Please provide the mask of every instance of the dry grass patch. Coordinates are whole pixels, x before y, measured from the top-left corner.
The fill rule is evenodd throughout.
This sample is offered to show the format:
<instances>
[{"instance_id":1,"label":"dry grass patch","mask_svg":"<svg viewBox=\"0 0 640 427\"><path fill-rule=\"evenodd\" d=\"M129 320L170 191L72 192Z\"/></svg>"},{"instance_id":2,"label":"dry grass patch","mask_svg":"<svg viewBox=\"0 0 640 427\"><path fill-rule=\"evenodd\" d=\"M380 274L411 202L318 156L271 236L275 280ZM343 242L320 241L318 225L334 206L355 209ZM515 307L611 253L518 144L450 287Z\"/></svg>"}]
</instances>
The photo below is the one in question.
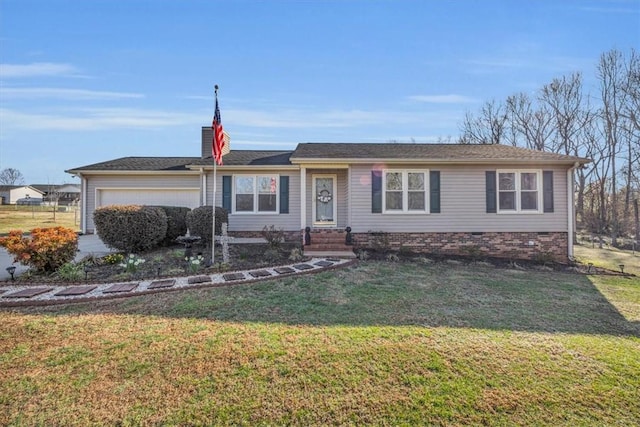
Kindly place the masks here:
<instances>
[{"instance_id":1,"label":"dry grass patch","mask_svg":"<svg viewBox=\"0 0 640 427\"><path fill-rule=\"evenodd\" d=\"M640 251L633 252L626 250L622 250L611 247L600 249L596 247L593 248L587 245L575 245L574 249L576 260L584 264L593 263L594 266L608 269L613 271L620 272L620 264L624 264L624 272L634 274L640 276Z\"/></svg>"},{"instance_id":2,"label":"dry grass patch","mask_svg":"<svg viewBox=\"0 0 640 427\"><path fill-rule=\"evenodd\" d=\"M0 205L0 234L7 233L12 230L21 230L25 232L35 228L41 228L60 226L69 228L75 230L79 230L80 218L80 210L76 207L69 207L70 211L60 212L53 212L54 207L48 206L28 206L6 205Z\"/></svg>"},{"instance_id":3,"label":"dry grass patch","mask_svg":"<svg viewBox=\"0 0 640 427\"><path fill-rule=\"evenodd\" d=\"M120 425L450 425L471 424L520 425L640 424L640 326L626 317L639 314L632 304L627 314L621 315L585 276L531 271L526 273L475 266L462 266L365 263L353 268L256 284L158 295L92 304L0 312L0 424ZM614 298L638 298L638 285ZM621 285L607 283L614 290Z\"/></svg>"}]
</instances>

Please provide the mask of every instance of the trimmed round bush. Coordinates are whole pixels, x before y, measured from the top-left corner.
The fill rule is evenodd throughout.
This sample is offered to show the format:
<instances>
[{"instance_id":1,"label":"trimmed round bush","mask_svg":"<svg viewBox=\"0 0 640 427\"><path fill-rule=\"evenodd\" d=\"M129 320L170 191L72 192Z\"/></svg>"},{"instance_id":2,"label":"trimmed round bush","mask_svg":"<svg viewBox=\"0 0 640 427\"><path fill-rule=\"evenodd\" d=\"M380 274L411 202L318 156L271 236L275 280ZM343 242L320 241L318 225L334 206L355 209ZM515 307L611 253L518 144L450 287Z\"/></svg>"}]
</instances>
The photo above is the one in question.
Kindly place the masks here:
<instances>
[{"instance_id":1,"label":"trimmed round bush","mask_svg":"<svg viewBox=\"0 0 640 427\"><path fill-rule=\"evenodd\" d=\"M213 212L212 206L201 206L190 211L187 215L187 225L191 235L201 237L201 242L210 247L212 236L212 224L213 220L212 216ZM215 234L220 235L221 233L222 223L228 223L228 211L220 206L215 208L216 215Z\"/></svg>"},{"instance_id":2,"label":"trimmed round bush","mask_svg":"<svg viewBox=\"0 0 640 427\"><path fill-rule=\"evenodd\" d=\"M166 235L162 243L165 245L175 244L176 237L184 236L187 232L187 216L191 209L187 207L163 206L156 206L164 211L167 217L167 228Z\"/></svg>"},{"instance_id":3,"label":"trimmed round bush","mask_svg":"<svg viewBox=\"0 0 640 427\"><path fill-rule=\"evenodd\" d=\"M141 252L155 247L164 240L167 232L167 216L162 208L149 206L131 205L111 205L96 209L93 216L96 232L102 241L109 247L128 253Z\"/></svg>"}]
</instances>

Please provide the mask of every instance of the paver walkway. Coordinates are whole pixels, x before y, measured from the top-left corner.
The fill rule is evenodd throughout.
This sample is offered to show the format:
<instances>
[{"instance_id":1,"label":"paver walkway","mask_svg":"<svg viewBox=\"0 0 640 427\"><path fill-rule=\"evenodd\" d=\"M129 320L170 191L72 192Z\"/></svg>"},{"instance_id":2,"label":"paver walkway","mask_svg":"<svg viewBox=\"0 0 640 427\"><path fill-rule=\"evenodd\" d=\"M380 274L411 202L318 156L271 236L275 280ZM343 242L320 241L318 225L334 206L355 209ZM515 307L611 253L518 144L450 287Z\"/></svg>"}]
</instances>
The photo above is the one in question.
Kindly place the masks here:
<instances>
[{"instance_id":1,"label":"paver walkway","mask_svg":"<svg viewBox=\"0 0 640 427\"><path fill-rule=\"evenodd\" d=\"M56 284L14 284L10 282L0 283L0 307L60 304L139 295L183 289L219 286L227 286L231 284L250 283L267 280L285 275L307 274L354 264L354 260L335 258L314 258L306 262L240 272L220 273L181 277L143 280L119 283L92 284L82 285Z\"/></svg>"}]
</instances>

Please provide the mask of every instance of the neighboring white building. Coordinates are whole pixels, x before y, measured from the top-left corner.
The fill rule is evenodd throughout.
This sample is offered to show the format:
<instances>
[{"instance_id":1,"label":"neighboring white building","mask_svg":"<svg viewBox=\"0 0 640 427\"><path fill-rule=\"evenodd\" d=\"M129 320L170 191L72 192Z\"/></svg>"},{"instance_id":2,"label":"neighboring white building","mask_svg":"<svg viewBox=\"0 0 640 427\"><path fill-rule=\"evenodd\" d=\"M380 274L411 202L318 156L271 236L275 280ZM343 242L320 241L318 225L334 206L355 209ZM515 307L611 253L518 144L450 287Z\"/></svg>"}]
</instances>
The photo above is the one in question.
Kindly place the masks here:
<instances>
[{"instance_id":1,"label":"neighboring white building","mask_svg":"<svg viewBox=\"0 0 640 427\"><path fill-rule=\"evenodd\" d=\"M0 185L0 204L16 204L19 199L32 198L36 198L43 199L44 193L36 188L31 186L15 185Z\"/></svg>"},{"instance_id":2,"label":"neighboring white building","mask_svg":"<svg viewBox=\"0 0 640 427\"><path fill-rule=\"evenodd\" d=\"M43 192L44 196L44 202L51 205L55 204L64 206L69 205L76 205L80 202L81 191L80 184L66 183L61 185L51 184L32 184L31 186Z\"/></svg>"}]
</instances>

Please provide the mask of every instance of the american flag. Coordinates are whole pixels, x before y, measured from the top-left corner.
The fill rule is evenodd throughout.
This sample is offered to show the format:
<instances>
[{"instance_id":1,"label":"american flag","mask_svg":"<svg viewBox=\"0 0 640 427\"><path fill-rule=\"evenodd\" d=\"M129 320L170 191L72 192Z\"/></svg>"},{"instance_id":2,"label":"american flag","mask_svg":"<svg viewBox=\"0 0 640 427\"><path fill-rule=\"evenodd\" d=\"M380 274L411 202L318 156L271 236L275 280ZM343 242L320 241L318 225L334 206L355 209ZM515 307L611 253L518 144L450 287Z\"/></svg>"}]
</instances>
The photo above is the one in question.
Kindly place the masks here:
<instances>
[{"instance_id":1,"label":"american flag","mask_svg":"<svg viewBox=\"0 0 640 427\"><path fill-rule=\"evenodd\" d=\"M213 133L212 150L212 154L216 163L219 165L223 165L222 156L228 152L227 142L221 121L221 117L216 93L216 100L215 111L212 124Z\"/></svg>"}]
</instances>

